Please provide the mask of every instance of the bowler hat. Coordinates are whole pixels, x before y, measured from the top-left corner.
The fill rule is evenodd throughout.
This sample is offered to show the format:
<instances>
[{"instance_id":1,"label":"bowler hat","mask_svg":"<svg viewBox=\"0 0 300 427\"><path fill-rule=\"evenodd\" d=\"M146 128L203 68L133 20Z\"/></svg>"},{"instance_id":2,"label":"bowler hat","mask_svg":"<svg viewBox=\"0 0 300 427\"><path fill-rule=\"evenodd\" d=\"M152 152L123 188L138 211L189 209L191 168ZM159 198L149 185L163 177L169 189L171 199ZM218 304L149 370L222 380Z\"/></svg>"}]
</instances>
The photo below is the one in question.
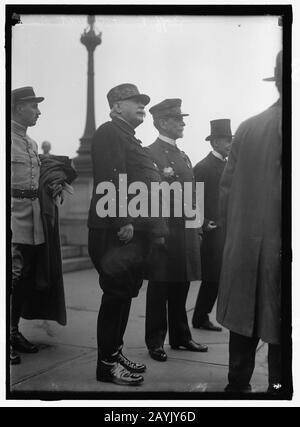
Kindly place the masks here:
<instances>
[{"instance_id":1,"label":"bowler hat","mask_svg":"<svg viewBox=\"0 0 300 427\"><path fill-rule=\"evenodd\" d=\"M274 75L273 77L265 78L262 80L267 81L277 81L282 79L282 54L283 54L282 50L277 54L276 58L276 62L274 70Z\"/></svg>"},{"instance_id":2,"label":"bowler hat","mask_svg":"<svg viewBox=\"0 0 300 427\"><path fill-rule=\"evenodd\" d=\"M211 130L211 134L205 138L206 141L209 140L220 137L231 137L233 136L231 130L230 123L230 119L217 119L219 120L214 120L210 121Z\"/></svg>"},{"instance_id":3,"label":"bowler hat","mask_svg":"<svg viewBox=\"0 0 300 427\"><path fill-rule=\"evenodd\" d=\"M158 118L179 117L187 116L190 114L186 114L181 112L181 108L182 100L180 99L165 99L165 100L153 106L149 109L149 111L152 115L154 119Z\"/></svg>"},{"instance_id":4,"label":"bowler hat","mask_svg":"<svg viewBox=\"0 0 300 427\"><path fill-rule=\"evenodd\" d=\"M141 100L141 102L145 105L146 105L150 102L150 98L149 96L144 94L140 94L140 93L136 85L127 83L123 84L121 84L113 88L108 92L107 97L109 104L110 108L112 108L113 104L118 101L130 99L134 99L133 98Z\"/></svg>"},{"instance_id":5,"label":"bowler hat","mask_svg":"<svg viewBox=\"0 0 300 427\"><path fill-rule=\"evenodd\" d=\"M16 105L17 103L24 102L34 102L38 103L43 101L45 97L36 97L35 93L33 89L34 88L27 86L29 87L23 87L12 90L11 95L11 97L12 105Z\"/></svg>"}]
</instances>

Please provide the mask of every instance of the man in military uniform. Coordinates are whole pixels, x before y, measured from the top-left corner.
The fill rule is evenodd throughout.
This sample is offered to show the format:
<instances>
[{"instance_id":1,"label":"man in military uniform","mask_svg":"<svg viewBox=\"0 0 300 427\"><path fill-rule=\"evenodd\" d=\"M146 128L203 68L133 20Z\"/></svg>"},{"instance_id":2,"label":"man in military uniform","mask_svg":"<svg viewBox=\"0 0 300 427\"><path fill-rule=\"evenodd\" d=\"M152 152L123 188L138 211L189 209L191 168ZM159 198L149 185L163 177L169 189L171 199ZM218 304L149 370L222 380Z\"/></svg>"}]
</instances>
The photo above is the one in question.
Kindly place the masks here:
<instances>
[{"instance_id":1,"label":"man in military uniform","mask_svg":"<svg viewBox=\"0 0 300 427\"><path fill-rule=\"evenodd\" d=\"M152 267L149 273L149 282L147 291L146 310L146 342L150 355L154 360L161 361L168 360L163 347L168 327L170 344L173 349L183 348L187 350L204 352L208 349L206 345L199 344L193 341L189 327L185 308L190 281L201 279L200 252L200 229L185 227L185 216L175 217L174 212L175 198L171 202L170 218L168 218L169 233L166 239L165 247L161 246L153 255L152 262ZM188 114L181 113L181 99L167 99L149 109L153 117L154 125L159 132L158 138L149 148L152 157L158 166L163 181L170 183L178 181L181 185L188 182L194 182L192 165L187 155L177 147L176 140L183 137L184 122L182 118ZM168 323L167 320L167 304L168 306Z\"/></svg>"},{"instance_id":2,"label":"man in military uniform","mask_svg":"<svg viewBox=\"0 0 300 427\"><path fill-rule=\"evenodd\" d=\"M71 165L71 161L65 156L41 156L41 163L36 142L27 135L27 128L35 125L40 113L38 105L45 98L36 96L32 87L23 87L12 91L11 154L11 189L12 275L10 319L11 364L20 364L20 357L17 352L34 353L38 352L38 347L27 340L19 331L19 324L20 318L54 320L62 325L66 325L66 312L63 283L58 220L58 209L55 199L60 197L66 183L70 184L76 178L76 173Z\"/></svg>"},{"instance_id":3,"label":"man in military uniform","mask_svg":"<svg viewBox=\"0 0 300 427\"><path fill-rule=\"evenodd\" d=\"M20 357L15 351L35 354L38 350L37 346L29 342L19 331L19 324L26 293L26 281L31 269L35 266L37 255L45 241L38 196L38 190L40 170L40 163L37 143L27 135L27 128L35 125L41 113L37 104L43 101L44 97L36 97L32 87L23 87L12 91L12 111L11 134L12 141L11 150L11 178L12 198L11 219L12 241L12 279L10 319L11 347L11 364L20 363Z\"/></svg>"},{"instance_id":4,"label":"man in military uniform","mask_svg":"<svg viewBox=\"0 0 300 427\"><path fill-rule=\"evenodd\" d=\"M193 315L192 322L194 328L200 328L212 331L222 331L220 327L213 324L209 319L209 315L216 301L218 290L218 286L222 257L224 234L217 222L218 216L219 184L231 146L232 138L230 123L230 119L218 119L210 122L211 128L211 134L205 139L210 142L213 149L209 154L194 167L194 174L196 182L204 182L204 207L203 240L201 248L201 256L202 282L199 291Z\"/></svg>"},{"instance_id":5,"label":"man in military uniform","mask_svg":"<svg viewBox=\"0 0 300 427\"><path fill-rule=\"evenodd\" d=\"M144 107L150 102L149 96L140 93L134 84L121 84L111 89L107 95L112 120L100 126L93 137L91 149L94 185L88 220L89 234L89 254L99 274L99 282L103 292L97 327L98 357L96 377L98 381L111 382L122 385L139 385L143 380L142 374L146 368L144 364L133 362L127 359L122 352L124 334L128 320L132 297L137 296L143 277L143 263L146 258L152 239L159 243L167 231L166 223L160 218L149 218L133 217L130 213L126 200L121 201L122 186L136 182L143 182L149 187L151 181L160 181L159 173L147 151L135 137L135 128L143 122L145 115ZM115 191L112 197L107 199L107 205L117 206L116 212L109 212L106 216L100 207L103 192L98 188L109 183ZM126 177L127 184L123 184Z\"/></svg>"}]
</instances>

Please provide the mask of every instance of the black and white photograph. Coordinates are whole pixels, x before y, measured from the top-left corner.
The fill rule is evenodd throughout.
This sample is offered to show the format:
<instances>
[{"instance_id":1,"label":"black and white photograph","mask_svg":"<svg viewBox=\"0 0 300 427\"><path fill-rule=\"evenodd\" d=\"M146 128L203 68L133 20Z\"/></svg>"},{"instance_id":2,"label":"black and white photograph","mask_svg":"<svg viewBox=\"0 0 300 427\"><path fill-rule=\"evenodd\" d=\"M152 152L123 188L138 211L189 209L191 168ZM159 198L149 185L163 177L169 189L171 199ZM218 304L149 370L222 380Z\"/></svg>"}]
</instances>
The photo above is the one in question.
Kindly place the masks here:
<instances>
[{"instance_id":1,"label":"black and white photograph","mask_svg":"<svg viewBox=\"0 0 300 427\"><path fill-rule=\"evenodd\" d=\"M206 401L289 401L293 399L292 344L291 216L291 53L292 5L230 6L56 5L6 5L6 161L6 400L125 400L133 407L146 399ZM177 422L181 412L153 414L153 421ZM124 421L120 414L111 412L106 421ZM184 422L194 414L186 412Z\"/></svg>"}]
</instances>

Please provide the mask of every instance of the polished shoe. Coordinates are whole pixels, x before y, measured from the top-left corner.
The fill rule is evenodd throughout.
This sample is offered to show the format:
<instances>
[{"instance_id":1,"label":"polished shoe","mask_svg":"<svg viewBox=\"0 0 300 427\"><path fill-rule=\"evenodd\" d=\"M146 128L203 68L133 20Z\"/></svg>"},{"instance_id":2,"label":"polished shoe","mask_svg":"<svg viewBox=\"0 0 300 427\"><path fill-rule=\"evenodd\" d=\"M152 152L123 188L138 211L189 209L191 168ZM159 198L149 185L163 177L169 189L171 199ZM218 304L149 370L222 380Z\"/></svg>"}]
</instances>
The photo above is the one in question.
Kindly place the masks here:
<instances>
[{"instance_id":1,"label":"polished shoe","mask_svg":"<svg viewBox=\"0 0 300 427\"><path fill-rule=\"evenodd\" d=\"M96 373L96 377L97 381L110 382L119 385L136 386L141 384L144 380L143 376L132 373L123 367L120 363L116 362L111 363L107 362L101 361L97 368Z\"/></svg>"},{"instance_id":2,"label":"polished shoe","mask_svg":"<svg viewBox=\"0 0 300 427\"><path fill-rule=\"evenodd\" d=\"M157 360L155 361L160 361L162 362L167 360L167 355L162 347L157 347L159 348L155 348L149 349L149 353L152 359Z\"/></svg>"},{"instance_id":3,"label":"polished shoe","mask_svg":"<svg viewBox=\"0 0 300 427\"><path fill-rule=\"evenodd\" d=\"M146 365L141 363L131 361L126 357L125 357L121 351L120 351L117 358L117 362L119 363L130 372L135 373L142 373L146 371Z\"/></svg>"},{"instance_id":4,"label":"polished shoe","mask_svg":"<svg viewBox=\"0 0 300 427\"><path fill-rule=\"evenodd\" d=\"M17 333L12 334L10 338L11 344L14 350L18 351L22 353L37 353L39 348L35 345L29 342L20 332L15 332Z\"/></svg>"},{"instance_id":5,"label":"polished shoe","mask_svg":"<svg viewBox=\"0 0 300 427\"><path fill-rule=\"evenodd\" d=\"M245 385L241 385L227 384L227 385L224 390L225 392L230 393L251 393L252 389L251 385L249 384Z\"/></svg>"},{"instance_id":6,"label":"polished shoe","mask_svg":"<svg viewBox=\"0 0 300 427\"><path fill-rule=\"evenodd\" d=\"M222 328L213 324L209 319L207 320L206 320L202 323L198 325L193 325L193 327L199 329L203 329L211 331L222 331Z\"/></svg>"},{"instance_id":7,"label":"polished shoe","mask_svg":"<svg viewBox=\"0 0 300 427\"><path fill-rule=\"evenodd\" d=\"M11 346L10 348L10 364L12 365L16 365L21 363L21 358L15 351Z\"/></svg>"},{"instance_id":8,"label":"polished shoe","mask_svg":"<svg viewBox=\"0 0 300 427\"><path fill-rule=\"evenodd\" d=\"M204 344L197 343L191 339L191 340L188 341L184 343L178 344L173 344L172 343L171 348L177 350L182 348L180 347L182 347L187 350L197 352L207 352L208 350L208 346Z\"/></svg>"}]
</instances>

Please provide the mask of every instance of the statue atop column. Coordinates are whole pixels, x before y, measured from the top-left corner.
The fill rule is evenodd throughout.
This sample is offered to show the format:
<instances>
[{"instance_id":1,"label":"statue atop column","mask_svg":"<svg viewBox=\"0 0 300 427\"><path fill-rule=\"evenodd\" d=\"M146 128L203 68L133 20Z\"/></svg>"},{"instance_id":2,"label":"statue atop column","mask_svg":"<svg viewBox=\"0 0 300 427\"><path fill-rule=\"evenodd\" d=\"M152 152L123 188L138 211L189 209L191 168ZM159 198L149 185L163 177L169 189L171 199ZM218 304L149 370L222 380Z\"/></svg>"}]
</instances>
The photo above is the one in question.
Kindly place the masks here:
<instances>
[{"instance_id":1,"label":"statue atop column","mask_svg":"<svg viewBox=\"0 0 300 427\"><path fill-rule=\"evenodd\" d=\"M95 19L95 15L88 15L88 27L81 36L80 41L86 48L88 52L87 90L87 104L86 123L84 133L80 140L80 146L77 151L78 155L74 159L74 164L79 175L92 175L92 167L90 155L90 149L91 139L96 129L95 122L94 95L94 52L97 46L101 44L101 31L97 35L94 29Z\"/></svg>"}]
</instances>

